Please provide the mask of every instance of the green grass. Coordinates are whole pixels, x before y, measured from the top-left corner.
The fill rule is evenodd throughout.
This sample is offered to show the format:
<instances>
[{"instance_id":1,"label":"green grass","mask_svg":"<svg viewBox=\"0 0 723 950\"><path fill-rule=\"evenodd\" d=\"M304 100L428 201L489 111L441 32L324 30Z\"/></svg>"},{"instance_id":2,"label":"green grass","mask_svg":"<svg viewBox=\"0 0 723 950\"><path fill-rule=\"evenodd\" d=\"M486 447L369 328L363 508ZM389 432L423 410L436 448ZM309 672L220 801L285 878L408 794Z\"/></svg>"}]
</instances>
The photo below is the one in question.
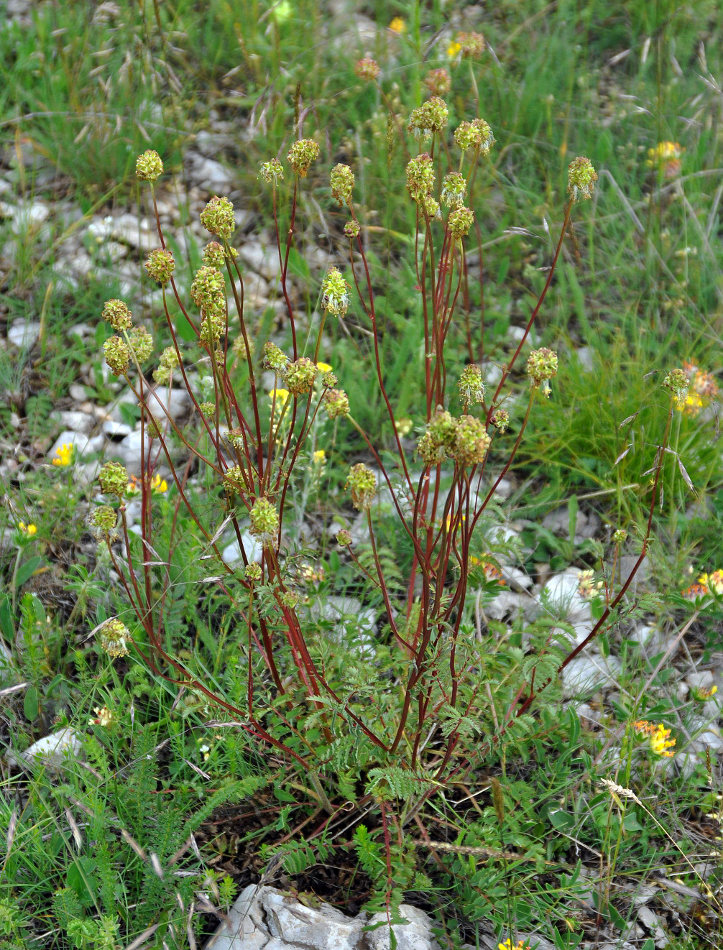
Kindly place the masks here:
<instances>
[{"instance_id":1,"label":"green grass","mask_svg":"<svg viewBox=\"0 0 723 950\"><path fill-rule=\"evenodd\" d=\"M213 918L187 914L198 889L223 910L239 886L214 867L232 851L206 821L215 809L262 801L263 820L249 829L241 846L254 853L256 876L277 852L299 889L313 889L315 862L332 865L353 850L359 863L347 900L378 902L386 883L378 813L346 831L312 834L326 818L316 779L290 772L240 730L213 728L219 709L132 661L113 666L88 633L108 616L131 618L84 526L94 490L42 463L57 428L49 417L90 363L86 394L104 404L114 395L101 370L102 332L81 338L68 329L79 322L97 323L104 299L120 293L112 278L93 276L74 292L61 288L54 268L74 226L82 229L90 216L136 205L136 153L153 146L175 176L195 134L225 122L233 140L222 149L258 233L271 224L268 195L256 180L258 161L286 155L298 117L304 136L319 135L323 159L308 178L299 217L297 278L309 312L316 306L321 270L304 266L304 248L321 246L333 262L344 261L343 216L329 199L327 170L339 160L353 165L374 271L389 278L376 299L385 323L381 357L396 412L421 431L424 358L409 234L415 217L403 187L405 145L388 116L390 105L401 124L426 95L423 78L442 65L452 72L451 124L481 113L493 128L498 144L477 179L479 238L483 248L485 359L503 364L514 349L508 328L524 326L545 279L561 220L567 163L577 153L591 156L600 175L595 199L580 208L536 330L540 342L560 351L560 369L549 404L537 403L513 471L522 488L498 517L523 520L521 563L530 571L599 565L597 548L538 528L546 511L567 504L595 510L605 525L630 531L625 553L635 554L649 499L649 474L668 410L660 379L684 359L720 375L719 340L723 331L718 234L720 24L714 2L499 2L473 23L465 6L366 3L362 12L384 26L398 13L408 25L401 36L386 31L357 49L379 59L385 96L355 77L348 21L312 0L291 4L168 3L123 4L105 20L89 2L34 4L30 26L0 30L0 122L13 189L2 201L68 198L82 214L76 226L52 219L39 229L0 222L8 265L0 274L0 315L41 321L40 341L30 352L0 352L0 436L18 464L2 489L0 630L12 661L0 669L5 695L1 738L18 753L54 729L70 725L84 735L84 755L57 775L3 765L0 831L7 841L0 888L0 946L107 949L125 946L152 927L147 946L187 946L186 925L202 940L216 926ZM722 935L704 887L719 888L723 865L715 851L720 765L700 757L691 777L668 772L630 725L640 717L667 724L683 750L695 733L699 702L679 696L669 667L653 675L659 661L625 639L635 618L653 619L668 636L681 630L691 613L673 594L689 583L686 567L709 571L723 566L723 469L716 417L676 414L651 556L650 599L629 602L602 644L624 660L613 704L589 696L601 724L582 729L551 688L530 731L514 733L473 771L426 805L393 852L397 890L432 911L447 934L475 943L474 920L491 917L502 940L543 921L556 947L571 949L600 928L615 939L635 920L634 889L665 877L702 890L699 903L655 904L677 950L713 948ZM244 634L222 600L203 593L206 546L187 517L170 533L168 500L159 544L173 547L167 642L192 672L237 704L245 699ZM516 620L484 627L473 658L493 686L487 720L464 737L469 750L503 718L528 643L546 644L552 622ZM380 391L369 368L370 342L362 316L352 312L321 358L333 364L363 427L387 446L393 438ZM364 443L342 425L320 430L334 496L325 508L311 482L297 491L298 515L321 525L348 519L337 462L360 457ZM331 750L323 792L337 808L373 785L374 751L358 738ZM362 709L375 699L365 663L348 645L327 640L332 624L311 614L318 658ZM362 588L329 539L320 550L301 540L292 554L319 560L327 574L310 596L350 595L381 611L381 597ZM447 60L453 15L461 28L482 29L493 52L474 64ZM720 650L720 611L697 617L685 645L695 660ZM683 146L681 176L664 182L646 164L648 149L667 139ZM400 577L411 556L405 536L383 517L381 558ZM611 797L599 778L656 793L655 809ZM470 296L476 329L482 296L476 249L470 256ZM323 745L318 719L309 714L301 728L304 739ZM466 361L464 326L460 326L449 373ZM381 678L395 681L394 655L380 647ZM705 861L716 865L705 885L690 868ZM258 314L258 346L277 329ZM38 525L34 538L17 534L20 520ZM574 356L582 345L590 349L591 371ZM213 514L216 498L209 492L197 500ZM428 850L422 832L448 849Z\"/></svg>"}]
</instances>

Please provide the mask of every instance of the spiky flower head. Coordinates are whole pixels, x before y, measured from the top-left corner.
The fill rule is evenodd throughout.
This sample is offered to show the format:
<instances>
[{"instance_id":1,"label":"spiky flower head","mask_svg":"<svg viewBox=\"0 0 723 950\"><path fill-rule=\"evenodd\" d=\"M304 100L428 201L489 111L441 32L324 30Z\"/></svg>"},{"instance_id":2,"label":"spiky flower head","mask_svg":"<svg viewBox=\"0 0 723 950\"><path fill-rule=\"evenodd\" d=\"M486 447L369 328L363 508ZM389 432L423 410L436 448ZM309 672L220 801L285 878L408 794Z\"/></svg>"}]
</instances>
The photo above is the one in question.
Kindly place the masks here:
<instances>
[{"instance_id":1,"label":"spiky flower head","mask_svg":"<svg viewBox=\"0 0 723 950\"><path fill-rule=\"evenodd\" d=\"M313 388L317 372L316 364L312 360L305 357L302 357L297 360L289 363L285 369L285 381L290 393L297 396L309 393Z\"/></svg>"},{"instance_id":2,"label":"spiky flower head","mask_svg":"<svg viewBox=\"0 0 723 950\"><path fill-rule=\"evenodd\" d=\"M501 433L504 433L507 429L509 425L509 414L507 410L503 409L497 409L492 414L490 421L493 426Z\"/></svg>"},{"instance_id":3,"label":"spiky flower head","mask_svg":"<svg viewBox=\"0 0 723 950\"><path fill-rule=\"evenodd\" d=\"M128 343L133 354L138 363L144 363L151 355L153 348L153 338L150 332L144 326L134 326L128 332Z\"/></svg>"},{"instance_id":4,"label":"spiky flower head","mask_svg":"<svg viewBox=\"0 0 723 950\"><path fill-rule=\"evenodd\" d=\"M572 160L568 167L568 193L574 202L583 199L590 199L598 176L592 164L588 158L580 156Z\"/></svg>"},{"instance_id":5,"label":"spiky flower head","mask_svg":"<svg viewBox=\"0 0 723 950\"><path fill-rule=\"evenodd\" d=\"M124 498L129 481L128 473L125 467L120 463L111 461L104 464L100 470L98 477L98 482L102 493L116 496L120 499Z\"/></svg>"},{"instance_id":6,"label":"spiky flower head","mask_svg":"<svg viewBox=\"0 0 723 950\"><path fill-rule=\"evenodd\" d=\"M225 489L230 493L239 492L245 487L246 483L243 470L239 465L235 465L226 470L223 474L223 480Z\"/></svg>"},{"instance_id":7,"label":"spiky flower head","mask_svg":"<svg viewBox=\"0 0 723 950\"><path fill-rule=\"evenodd\" d=\"M433 466L439 464L445 460L447 453L445 446L435 441L427 430L420 438L417 445L417 452L420 457L426 466Z\"/></svg>"},{"instance_id":8,"label":"spiky flower head","mask_svg":"<svg viewBox=\"0 0 723 950\"><path fill-rule=\"evenodd\" d=\"M449 115L449 110L444 100L435 96L428 100L419 107L412 110L407 129L419 139L423 138L429 135L443 131L447 124Z\"/></svg>"},{"instance_id":9,"label":"spiky flower head","mask_svg":"<svg viewBox=\"0 0 723 950\"><path fill-rule=\"evenodd\" d=\"M197 271L191 284L190 293L193 300L200 310L208 314L225 314L225 284L223 274L216 267L204 266Z\"/></svg>"},{"instance_id":10,"label":"spiky flower head","mask_svg":"<svg viewBox=\"0 0 723 950\"><path fill-rule=\"evenodd\" d=\"M427 432L435 443L446 447L450 446L454 436L455 428L455 421L451 414L440 406L436 410L434 414L427 425Z\"/></svg>"},{"instance_id":11,"label":"spiky flower head","mask_svg":"<svg viewBox=\"0 0 723 950\"><path fill-rule=\"evenodd\" d=\"M284 352L275 344L271 342L267 342L264 346L263 366L277 374L282 374L285 370L288 362L288 358Z\"/></svg>"},{"instance_id":12,"label":"spiky flower head","mask_svg":"<svg viewBox=\"0 0 723 950\"><path fill-rule=\"evenodd\" d=\"M126 375L130 364L131 354L129 347L121 337L117 336L113 336L104 342L103 346L104 350L105 362L113 373L118 376L122 376Z\"/></svg>"},{"instance_id":13,"label":"spiky flower head","mask_svg":"<svg viewBox=\"0 0 723 950\"><path fill-rule=\"evenodd\" d=\"M100 628L98 633L102 649L112 658L118 658L128 654L128 641L132 638L128 629L118 618L113 618L104 622Z\"/></svg>"},{"instance_id":14,"label":"spiky flower head","mask_svg":"<svg viewBox=\"0 0 723 950\"><path fill-rule=\"evenodd\" d=\"M332 195L340 205L351 203L352 192L355 182L354 173L348 165L339 163L332 170L330 174L330 183Z\"/></svg>"},{"instance_id":15,"label":"spiky flower head","mask_svg":"<svg viewBox=\"0 0 723 950\"><path fill-rule=\"evenodd\" d=\"M431 195L425 195L421 200L419 204L422 212L427 219L431 221L441 218L441 214L439 202Z\"/></svg>"},{"instance_id":16,"label":"spiky flower head","mask_svg":"<svg viewBox=\"0 0 723 950\"><path fill-rule=\"evenodd\" d=\"M484 35L478 32L458 32L456 39L460 47L463 58L478 58L484 51L486 45Z\"/></svg>"},{"instance_id":17,"label":"spiky flower head","mask_svg":"<svg viewBox=\"0 0 723 950\"><path fill-rule=\"evenodd\" d=\"M349 547L353 542L352 536L349 531L345 529L340 529L336 536L336 540L339 546L344 547Z\"/></svg>"},{"instance_id":18,"label":"spiky flower head","mask_svg":"<svg viewBox=\"0 0 723 950\"><path fill-rule=\"evenodd\" d=\"M332 267L327 274L322 284L321 297L323 307L326 311L342 317L347 311L349 303L349 285L340 272L336 267Z\"/></svg>"},{"instance_id":19,"label":"spiky flower head","mask_svg":"<svg viewBox=\"0 0 723 950\"><path fill-rule=\"evenodd\" d=\"M175 261L172 252L167 249L154 249L148 256L145 262L145 267L149 276L164 287L170 280L175 268Z\"/></svg>"},{"instance_id":20,"label":"spiky flower head","mask_svg":"<svg viewBox=\"0 0 723 950\"><path fill-rule=\"evenodd\" d=\"M336 375L333 371L329 370L330 371L323 372L321 378L322 387L325 389L331 389L335 387L338 383L338 379Z\"/></svg>"},{"instance_id":21,"label":"spiky flower head","mask_svg":"<svg viewBox=\"0 0 723 950\"><path fill-rule=\"evenodd\" d=\"M442 183L441 201L445 206L453 208L462 206L465 198L467 187L467 181L461 173L455 172L451 172L444 176Z\"/></svg>"},{"instance_id":22,"label":"spiky flower head","mask_svg":"<svg viewBox=\"0 0 723 950\"><path fill-rule=\"evenodd\" d=\"M678 403L684 403L690 384L689 378L683 369L677 368L667 373L662 385L672 393Z\"/></svg>"},{"instance_id":23,"label":"spiky flower head","mask_svg":"<svg viewBox=\"0 0 723 950\"><path fill-rule=\"evenodd\" d=\"M139 180L154 182L163 174L163 163L158 153L154 150L147 150L137 157L136 164L136 175Z\"/></svg>"},{"instance_id":24,"label":"spiky flower head","mask_svg":"<svg viewBox=\"0 0 723 950\"><path fill-rule=\"evenodd\" d=\"M260 497L255 500L250 512L250 533L265 545L273 542L279 531L279 514L274 504L265 497Z\"/></svg>"},{"instance_id":25,"label":"spiky flower head","mask_svg":"<svg viewBox=\"0 0 723 950\"><path fill-rule=\"evenodd\" d=\"M475 364L470 364L463 369L458 382L458 388L462 402L466 405L473 404L481 404L484 398L485 392L481 368Z\"/></svg>"},{"instance_id":26,"label":"spiky flower head","mask_svg":"<svg viewBox=\"0 0 723 950\"><path fill-rule=\"evenodd\" d=\"M117 332L121 332L130 328L132 324L132 313L126 304L122 301L118 299L109 299L105 304L102 312L102 316Z\"/></svg>"},{"instance_id":27,"label":"spiky flower head","mask_svg":"<svg viewBox=\"0 0 723 950\"><path fill-rule=\"evenodd\" d=\"M358 221L352 219L344 225L344 232L346 236L352 239L356 238L360 232L360 226Z\"/></svg>"},{"instance_id":28,"label":"spiky flower head","mask_svg":"<svg viewBox=\"0 0 723 950\"><path fill-rule=\"evenodd\" d=\"M547 347L543 347L531 352L527 361L527 373L531 380L534 388L550 379L556 376L558 369L558 358L556 353ZM547 394L550 388L543 385L543 391Z\"/></svg>"},{"instance_id":29,"label":"spiky flower head","mask_svg":"<svg viewBox=\"0 0 723 950\"><path fill-rule=\"evenodd\" d=\"M283 167L279 161L275 158L260 164L259 179L271 185L275 188L284 180L284 174Z\"/></svg>"},{"instance_id":30,"label":"spiky flower head","mask_svg":"<svg viewBox=\"0 0 723 950\"><path fill-rule=\"evenodd\" d=\"M345 487L351 491L353 505L358 510L367 510L371 507L377 488L376 477L370 469L361 462L351 467Z\"/></svg>"},{"instance_id":31,"label":"spiky flower head","mask_svg":"<svg viewBox=\"0 0 723 950\"><path fill-rule=\"evenodd\" d=\"M430 71L424 79L424 84L434 96L444 96L451 90L451 77L448 71L443 68L438 68Z\"/></svg>"},{"instance_id":32,"label":"spiky flower head","mask_svg":"<svg viewBox=\"0 0 723 950\"><path fill-rule=\"evenodd\" d=\"M616 529L612 536L613 543L617 544L621 544L625 542L629 533L624 529Z\"/></svg>"},{"instance_id":33,"label":"spiky flower head","mask_svg":"<svg viewBox=\"0 0 723 950\"><path fill-rule=\"evenodd\" d=\"M470 149L478 150L483 154L488 154L495 140L492 130L488 123L483 118L476 118L472 122L462 121L455 131L454 138L459 148L463 151Z\"/></svg>"},{"instance_id":34,"label":"spiky flower head","mask_svg":"<svg viewBox=\"0 0 723 950\"><path fill-rule=\"evenodd\" d=\"M257 563L254 562L247 565L244 571L246 579L253 583L260 581L262 577L262 571L261 566Z\"/></svg>"},{"instance_id":35,"label":"spiky flower head","mask_svg":"<svg viewBox=\"0 0 723 950\"><path fill-rule=\"evenodd\" d=\"M448 224L449 230L453 236L459 239L467 236L474 221L474 212L466 207L462 206L454 209L450 212L448 219Z\"/></svg>"},{"instance_id":36,"label":"spiky flower head","mask_svg":"<svg viewBox=\"0 0 723 950\"><path fill-rule=\"evenodd\" d=\"M159 365L153 374L154 380L161 385L167 385L170 381L172 371L179 366L179 359L175 347L169 346L162 351L159 361Z\"/></svg>"},{"instance_id":37,"label":"spiky flower head","mask_svg":"<svg viewBox=\"0 0 723 950\"><path fill-rule=\"evenodd\" d=\"M215 234L224 239L229 240L235 229L235 217L233 205L227 197L213 196L200 214L201 223L210 233Z\"/></svg>"},{"instance_id":38,"label":"spiky flower head","mask_svg":"<svg viewBox=\"0 0 723 950\"><path fill-rule=\"evenodd\" d=\"M115 541L116 533L117 514L114 508L104 505L96 508L92 513L89 519L89 524L98 538L107 538Z\"/></svg>"},{"instance_id":39,"label":"spiky flower head","mask_svg":"<svg viewBox=\"0 0 723 950\"><path fill-rule=\"evenodd\" d=\"M484 462L491 440L489 436L485 431L483 423L471 415L463 415L456 421L453 444L450 450L450 454L460 466L472 465Z\"/></svg>"},{"instance_id":40,"label":"spiky flower head","mask_svg":"<svg viewBox=\"0 0 723 950\"><path fill-rule=\"evenodd\" d=\"M331 420L349 415L350 411L350 406L347 394L342 390L330 388L325 390L323 397L325 408L328 416Z\"/></svg>"},{"instance_id":41,"label":"spiky flower head","mask_svg":"<svg viewBox=\"0 0 723 950\"><path fill-rule=\"evenodd\" d=\"M427 153L423 153L409 161L406 167L406 178L408 191L412 199L417 202L421 201L434 190L435 174L431 156Z\"/></svg>"},{"instance_id":42,"label":"spiky flower head","mask_svg":"<svg viewBox=\"0 0 723 950\"><path fill-rule=\"evenodd\" d=\"M368 81L376 80L380 73L380 68L377 62L373 58L365 57L355 63L354 71L358 78Z\"/></svg>"},{"instance_id":43,"label":"spiky flower head","mask_svg":"<svg viewBox=\"0 0 723 950\"><path fill-rule=\"evenodd\" d=\"M305 177L312 163L319 157L320 151L319 145L311 139L300 139L293 143L287 155L287 159L294 172L300 177Z\"/></svg>"},{"instance_id":44,"label":"spiky flower head","mask_svg":"<svg viewBox=\"0 0 723 950\"><path fill-rule=\"evenodd\" d=\"M223 267L225 260L225 255L223 246L215 241L211 241L204 247L202 255L202 262L204 266L217 270L219 270Z\"/></svg>"}]
</instances>

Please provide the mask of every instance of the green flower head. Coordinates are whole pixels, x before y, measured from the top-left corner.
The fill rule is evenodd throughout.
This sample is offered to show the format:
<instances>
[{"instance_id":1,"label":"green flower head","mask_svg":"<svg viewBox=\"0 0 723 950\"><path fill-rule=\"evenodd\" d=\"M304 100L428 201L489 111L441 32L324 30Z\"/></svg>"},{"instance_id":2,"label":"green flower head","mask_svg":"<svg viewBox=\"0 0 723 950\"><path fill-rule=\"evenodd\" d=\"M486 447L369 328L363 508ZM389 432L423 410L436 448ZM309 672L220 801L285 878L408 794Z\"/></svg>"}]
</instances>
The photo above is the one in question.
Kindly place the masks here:
<instances>
[{"instance_id":1,"label":"green flower head","mask_svg":"<svg viewBox=\"0 0 723 950\"><path fill-rule=\"evenodd\" d=\"M588 158L580 156L575 158L568 166L568 195L575 201L582 199L590 199L598 176L592 164Z\"/></svg>"},{"instance_id":2,"label":"green flower head","mask_svg":"<svg viewBox=\"0 0 723 950\"><path fill-rule=\"evenodd\" d=\"M341 205L350 203L352 198L352 192L355 182L354 175L350 167L344 164L337 164L332 170L330 174L330 183L332 195L337 201Z\"/></svg>"},{"instance_id":3,"label":"green flower head","mask_svg":"<svg viewBox=\"0 0 723 950\"><path fill-rule=\"evenodd\" d=\"M175 268L175 261L172 252L167 249L157 249L150 252L144 265L149 276L164 287L170 280Z\"/></svg>"},{"instance_id":4,"label":"green flower head","mask_svg":"<svg viewBox=\"0 0 723 950\"><path fill-rule=\"evenodd\" d=\"M316 365L312 360L302 356L301 358L293 362L288 363L285 369L285 379L289 392L293 395L297 396L309 393L313 388L317 373L317 369Z\"/></svg>"},{"instance_id":5,"label":"green flower head","mask_svg":"<svg viewBox=\"0 0 723 950\"><path fill-rule=\"evenodd\" d=\"M293 143L287 155L287 159L292 169L300 177L305 177L312 163L319 157L320 151L319 145L314 141L310 139L300 139Z\"/></svg>"},{"instance_id":6,"label":"green flower head","mask_svg":"<svg viewBox=\"0 0 723 950\"><path fill-rule=\"evenodd\" d=\"M208 203L200 215L201 224L210 232L217 235L223 239L229 240L235 229L235 217L233 205L227 197L214 196Z\"/></svg>"},{"instance_id":7,"label":"green flower head","mask_svg":"<svg viewBox=\"0 0 723 950\"><path fill-rule=\"evenodd\" d=\"M153 150L147 150L137 157L136 164L136 175L139 180L154 182L163 174L163 163L158 153Z\"/></svg>"},{"instance_id":8,"label":"green flower head","mask_svg":"<svg viewBox=\"0 0 723 950\"><path fill-rule=\"evenodd\" d=\"M114 336L105 341L103 346L104 350L105 362L113 373L117 376L125 376L129 367L131 356L130 349L123 339L118 336Z\"/></svg>"},{"instance_id":9,"label":"green flower head","mask_svg":"<svg viewBox=\"0 0 723 950\"><path fill-rule=\"evenodd\" d=\"M121 332L130 328L132 324L132 314L130 310L124 302L118 299L109 299L105 304L102 312L102 316L117 332Z\"/></svg>"},{"instance_id":10,"label":"green flower head","mask_svg":"<svg viewBox=\"0 0 723 950\"><path fill-rule=\"evenodd\" d=\"M349 303L349 286L338 269L334 266L329 271L322 284L322 304L325 310L338 316L343 316L347 311Z\"/></svg>"},{"instance_id":11,"label":"green flower head","mask_svg":"<svg viewBox=\"0 0 723 950\"><path fill-rule=\"evenodd\" d=\"M265 497L259 497L253 504L250 514L250 533L265 545L272 543L278 534L279 526L279 515L275 506Z\"/></svg>"},{"instance_id":12,"label":"green flower head","mask_svg":"<svg viewBox=\"0 0 723 950\"><path fill-rule=\"evenodd\" d=\"M102 493L116 496L120 499L124 499L129 480L128 473L125 467L121 464L117 462L107 462L102 467L98 475L98 481Z\"/></svg>"},{"instance_id":13,"label":"green flower head","mask_svg":"<svg viewBox=\"0 0 723 950\"><path fill-rule=\"evenodd\" d=\"M372 471L362 463L353 466L350 470L345 487L351 491L353 505L358 510L368 510L371 506L377 490L376 477Z\"/></svg>"}]
</instances>

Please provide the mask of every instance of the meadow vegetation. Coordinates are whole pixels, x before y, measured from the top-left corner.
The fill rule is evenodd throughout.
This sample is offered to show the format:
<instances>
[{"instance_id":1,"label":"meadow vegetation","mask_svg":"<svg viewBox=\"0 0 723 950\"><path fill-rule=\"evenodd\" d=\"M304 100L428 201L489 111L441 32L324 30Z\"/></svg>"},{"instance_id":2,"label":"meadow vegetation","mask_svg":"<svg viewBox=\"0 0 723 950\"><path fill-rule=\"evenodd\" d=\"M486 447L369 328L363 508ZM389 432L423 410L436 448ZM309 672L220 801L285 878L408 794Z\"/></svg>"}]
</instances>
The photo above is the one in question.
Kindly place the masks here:
<instances>
[{"instance_id":1,"label":"meadow vegetation","mask_svg":"<svg viewBox=\"0 0 723 950\"><path fill-rule=\"evenodd\" d=\"M403 901L430 912L442 947L478 946L486 933L511 950L543 938L560 950L597 946L700 950L722 944L723 864L719 694L723 665L723 490L718 387L723 319L720 272L720 24L714 2L509 2L486 6L293 2L63 3L43 0L1 31L0 322L38 322L36 338L0 349L0 437L4 461L0 531L1 862L0 947L98 949L202 946L243 886L259 880L397 923ZM139 437L138 469L60 444L57 410L114 406ZM149 222L148 246L137 240L119 269L116 245L97 222L126 212ZM228 195L188 183L188 149L205 150L230 170ZM39 738L63 734L69 749L53 761L23 757ZM273 297L257 295L250 245L266 250ZM89 256L84 280L68 282L63 255L76 246ZM575 681L573 673L591 652L603 675ZM168 409L180 389L188 411L182 418Z\"/></svg>"}]
</instances>

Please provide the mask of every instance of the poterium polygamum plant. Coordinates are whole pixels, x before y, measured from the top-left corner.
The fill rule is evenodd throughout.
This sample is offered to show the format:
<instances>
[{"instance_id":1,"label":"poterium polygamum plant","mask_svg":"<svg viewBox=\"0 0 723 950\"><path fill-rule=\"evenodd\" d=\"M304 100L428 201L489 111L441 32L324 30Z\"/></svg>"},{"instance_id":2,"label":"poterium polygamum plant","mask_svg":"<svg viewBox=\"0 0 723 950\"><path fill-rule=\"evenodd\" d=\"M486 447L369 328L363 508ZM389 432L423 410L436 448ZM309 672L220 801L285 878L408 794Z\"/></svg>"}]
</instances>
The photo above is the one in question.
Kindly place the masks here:
<instances>
[{"instance_id":1,"label":"poterium polygamum plant","mask_svg":"<svg viewBox=\"0 0 723 950\"><path fill-rule=\"evenodd\" d=\"M115 635L114 644L133 645L155 671L202 694L228 710L241 727L331 785L351 754L368 777L363 801L380 800L385 828L389 813L382 803L405 790L418 802L470 761L469 735L481 755L504 733L523 726L535 697L580 650L547 646L495 684L496 709L491 709L486 659L480 656L469 617L470 548L475 528L515 457L536 399L547 396L559 362L555 352L545 347L527 354L528 400L516 433L503 435L511 422L503 398L550 286L574 203L591 196L597 175L586 157L570 163L567 200L546 281L520 340L495 385L486 385L480 362L483 323L457 317L467 293L467 257L477 245L473 182L495 141L483 118L461 123L447 144L447 107L435 97L413 113L408 127L423 149L406 166L406 190L416 209L414 264L421 303L425 398L415 451L405 445L382 361L378 313L364 226L354 201L355 179L351 167L337 164L330 172L330 195L346 213L347 256L318 278L318 317L297 310L289 268L302 186L321 153L315 140L301 139L289 148L285 165L274 158L262 165L259 178L270 191L280 266L279 293L285 304L290 349L257 339L244 308L244 281L233 242L235 209L226 197L212 197L200 217L211 238L185 300L176 282L176 266L160 225L154 187L163 167L153 151L138 158L138 177L150 183L160 246L147 258L147 273L159 283L171 345L160 356L151 384L144 376L154 345L122 301L108 301L103 314L117 333L104 345L109 368L128 382L142 408L141 553L130 541L124 502L127 474L111 462L101 473L101 489L118 503L124 570L119 559L115 519L96 517L96 527L106 538L143 633ZM362 655L339 669L312 637L293 562L294 538L287 533L293 487L316 454L312 433L324 417L355 430L367 449L367 461L351 460L345 482L353 506L366 520L370 557L362 561L348 531L338 533L339 556L358 568L360 583L372 586L384 602L383 643L393 675L375 686L375 663ZM205 570L245 628L245 703L230 702L164 647L171 554L160 552L151 484L161 463L169 470L178 509L183 505L206 542ZM331 359L321 342L350 311L355 313L372 340L373 372L390 423L384 453L359 425L341 380L320 359ZM380 486L386 489L411 558L401 595L388 581L376 542L375 505ZM168 412L162 389L175 381L185 388L193 406L193 422L181 429ZM196 468L218 492L219 508L210 517L200 511L188 476ZM463 325L468 364L452 379L449 342ZM617 591L608 590L605 612L585 642L597 635L626 593L632 574ZM230 529L240 547L241 563L235 567L221 559L220 538ZM490 446L505 437L506 462L490 471ZM186 343L177 332L180 318L190 326L194 340ZM263 372L274 377L270 393L260 391ZM645 555L650 531L649 519L636 569ZM249 535L260 545L260 558L253 559ZM209 379L199 393L199 364ZM681 387L673 380L671 410Z\"/></svg>"}]
</instances>

